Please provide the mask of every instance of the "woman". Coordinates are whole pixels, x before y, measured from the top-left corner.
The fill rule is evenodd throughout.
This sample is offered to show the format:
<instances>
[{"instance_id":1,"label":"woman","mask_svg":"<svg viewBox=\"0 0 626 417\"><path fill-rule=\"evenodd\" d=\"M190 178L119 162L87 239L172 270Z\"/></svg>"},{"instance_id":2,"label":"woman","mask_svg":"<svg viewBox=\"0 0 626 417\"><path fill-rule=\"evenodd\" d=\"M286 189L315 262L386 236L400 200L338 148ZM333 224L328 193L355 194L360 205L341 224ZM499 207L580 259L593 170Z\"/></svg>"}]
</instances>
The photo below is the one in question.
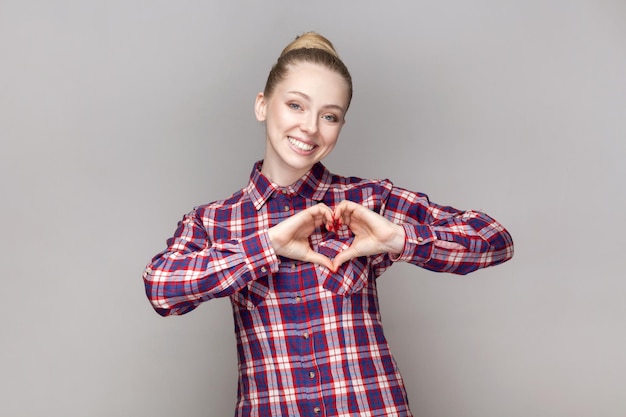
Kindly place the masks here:
<instances>
[{"instance_id":1,"label":"woman","mask_svg":"<svg viewBox=\"0 0 626 417\"><path fill-rule=\"evenodd\" d=\"M264 158L253 166L249 184L227 199L197 207L183 218L165 250L153 258L144 274L147 295L156 311L163 316L185 314L211 298L229 296L233 307L240 373L236 416L411 416L401 376L384 337L378 303L376 279L395 262L408 262L434 271L464 274L511 259L514 247L510 235L499 223L481 212L459 210L430 203L426 195L398 188L388 181L341 177L332 174L319 162L334 149L353 93L350 74L327 39L316 33L305 33L285 48L269 75L264 91L258 94L255 104L256 118L266 124L266 148Z\"/></svg>"}]
</instances>

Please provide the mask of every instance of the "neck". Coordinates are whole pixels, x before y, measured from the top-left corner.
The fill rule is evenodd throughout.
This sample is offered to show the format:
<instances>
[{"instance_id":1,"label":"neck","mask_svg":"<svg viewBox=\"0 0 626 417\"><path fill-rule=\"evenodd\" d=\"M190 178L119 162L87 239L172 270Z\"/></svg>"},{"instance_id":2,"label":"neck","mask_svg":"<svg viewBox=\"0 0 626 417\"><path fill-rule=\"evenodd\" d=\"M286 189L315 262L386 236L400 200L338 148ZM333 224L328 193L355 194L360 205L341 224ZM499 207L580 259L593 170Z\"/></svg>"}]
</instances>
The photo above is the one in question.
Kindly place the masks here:
<instances>
[{"instance_id":1,"label":"neck","mask_svg":"<svg viewBox=\"0 0 626 417\"><path fill-rule=\"evenodd\" d=\"M266 154L263 163L261 170L261 173L272 182L277 185L283 187L289 186L295 183L309 171L311 167L300 168L300 169L292 167L273 159L271 155Z\"/></svg>"},{"instance_id":2,"label":"neck","mask_svg":"<svg viewBox=\"0 0 626 417\"><path fill-rule=\"evenodd\" d=\"M264 162L261 169L261 173L272 182L278 186L285 187L293 184L298 181L301 177L305 175L307 171L302 172L294 170L274 169L269 168L265 162Z\"/></svg>"}]
</instances>

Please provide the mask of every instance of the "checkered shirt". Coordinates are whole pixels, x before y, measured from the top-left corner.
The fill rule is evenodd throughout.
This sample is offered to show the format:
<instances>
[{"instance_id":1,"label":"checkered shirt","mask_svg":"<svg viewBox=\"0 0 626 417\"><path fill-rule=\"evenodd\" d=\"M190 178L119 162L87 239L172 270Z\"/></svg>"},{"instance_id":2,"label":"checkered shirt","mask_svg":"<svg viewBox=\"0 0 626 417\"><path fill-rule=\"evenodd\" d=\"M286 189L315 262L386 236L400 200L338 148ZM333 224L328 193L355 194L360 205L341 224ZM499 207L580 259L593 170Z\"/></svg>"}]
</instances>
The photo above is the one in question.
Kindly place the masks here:
<instances>
[{"instance_id":1,"label":"checkered shirt","mask_svg":"<svg viewBox=\"0 0 626 417\"><path fill-rule=\"evenodd\" d=\"M186 314L203 302L218 297L231 297L237 343L239 379L236 416L246 417L299 416L411 416L403 381L384 337L375 280L395 262L404 261L433 271L463 274L504 262L513 256L512 238L501 224L485 214L477 211L463 211L431 203L427 196L397 187L387 180L369 180L333 175L320 163L291 187L279 187L261 175L261 161L255 164L248 185L227 199L197 207L180 221L173 237L167 240L167 248L153 258L143 275L147 295L155 310L163 316ZM387 253L352 259L334 273L322 266L276 256L268 237L268 229L297 212L321 202L333 209L342 200L352 200L404 227L406 238L404 251L394 257ZM321 226L310 238L311 247L332 259L338 252L348 247L353 237L345 225L333 233Z\"/></svg>"}]
</instances>

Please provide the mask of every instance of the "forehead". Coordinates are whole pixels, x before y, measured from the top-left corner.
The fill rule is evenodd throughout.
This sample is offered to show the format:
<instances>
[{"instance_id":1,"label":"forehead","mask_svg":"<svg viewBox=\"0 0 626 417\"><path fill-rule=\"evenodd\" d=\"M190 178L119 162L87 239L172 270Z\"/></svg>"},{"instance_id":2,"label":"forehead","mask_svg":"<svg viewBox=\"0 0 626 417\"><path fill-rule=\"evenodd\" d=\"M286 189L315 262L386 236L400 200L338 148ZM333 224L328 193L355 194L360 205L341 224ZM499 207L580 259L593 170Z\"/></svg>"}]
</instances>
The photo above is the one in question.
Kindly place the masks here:
<instances>
[{"instance_id":1,"label":"forehead","mask_svg":"<svg viewBox=\"0 0 626 417\"><path fill-rule=\"evenodd\" d=\"M345 108L347 104L349 91L348 84L340 74L321 65L312 63L299 63L289 67L285 77L277 86L277 91L281 91L283 94L290 91L299 91L314 99L322 101L331 101L324 104L332 104L341 105Z\"/></svg>"}]
</instances>

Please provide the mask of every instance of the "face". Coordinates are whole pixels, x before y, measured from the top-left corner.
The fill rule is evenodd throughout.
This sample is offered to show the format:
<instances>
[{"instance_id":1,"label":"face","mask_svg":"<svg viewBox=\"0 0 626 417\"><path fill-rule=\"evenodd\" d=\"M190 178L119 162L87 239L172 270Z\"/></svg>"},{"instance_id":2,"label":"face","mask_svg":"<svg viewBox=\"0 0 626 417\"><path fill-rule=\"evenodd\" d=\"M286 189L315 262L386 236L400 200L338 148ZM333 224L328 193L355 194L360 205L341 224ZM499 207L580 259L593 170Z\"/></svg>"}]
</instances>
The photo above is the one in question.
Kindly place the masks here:
<instances>
[{"instance_id":1,"label":"face","mask_svg":"<svg viewBox=\"0 0 626 417\"><path fill-rule=\"evenodd\" d=\"M272 181L283 186L292 184L309 171L315 163L319 162L333 150L344 122L348 104L348 89L346 81L338 74L320 65L308 63L302 63L291 67L285 79L278 83L269 98L260 93L256 98L255 111L257 119L266 123L266 148L262 172Z\"/></svg>"}]
</instances>

